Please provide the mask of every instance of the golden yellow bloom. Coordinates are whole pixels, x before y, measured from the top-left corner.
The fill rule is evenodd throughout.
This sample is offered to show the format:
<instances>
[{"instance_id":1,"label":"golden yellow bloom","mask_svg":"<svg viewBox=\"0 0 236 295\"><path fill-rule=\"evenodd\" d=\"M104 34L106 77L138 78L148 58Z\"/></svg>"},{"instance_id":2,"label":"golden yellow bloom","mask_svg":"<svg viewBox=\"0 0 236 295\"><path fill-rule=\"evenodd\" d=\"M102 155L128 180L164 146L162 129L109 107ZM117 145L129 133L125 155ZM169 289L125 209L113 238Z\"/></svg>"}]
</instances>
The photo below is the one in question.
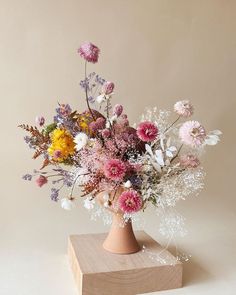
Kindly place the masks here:
<instances>
[{"instance_id":1,"label":"golden yellow bloom","mask_svg":"<svg viewBox=\"0 0 236 295\"><path fill-rule=\"evenodd\" d=\"M73 142L73 138L72 136L67 130L63 129L56 128L52 133L51 135L51 139L52 143L48 150L49 155L52 156L53 160L59 162L63 162L64 160L68 158L68 156L73 155L75 151L75 143Z\"/></svg>"}]
</instances>

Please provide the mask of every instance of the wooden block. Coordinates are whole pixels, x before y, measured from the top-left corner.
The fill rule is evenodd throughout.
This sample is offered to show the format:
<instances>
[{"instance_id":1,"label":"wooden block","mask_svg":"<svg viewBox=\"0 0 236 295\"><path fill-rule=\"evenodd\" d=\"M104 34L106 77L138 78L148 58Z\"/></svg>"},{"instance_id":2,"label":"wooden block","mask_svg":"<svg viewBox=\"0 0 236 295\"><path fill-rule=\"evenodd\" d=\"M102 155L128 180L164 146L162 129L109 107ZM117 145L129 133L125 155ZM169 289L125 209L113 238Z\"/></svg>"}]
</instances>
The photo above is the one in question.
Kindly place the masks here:
<instances>
[{"instance_id":1,"label":"wooden block","mask_svg":"<svg viewBox=\"0 0 236 295\"><path fill-rule=\"evenodd\" d=\"M108 252L102 248L102 244L107 234L97 234L75 235L69 237L69 243L68 252L71 265L80 295L133 295L182 287L182 276L183 268L182 263L178 262L168 251L163 249L159 244L143 231L136 231L135 234L140 246L145 245L147 250L143 252L141 251L133 254L125 255L113 254ZM150 255L155 255L162 251L161 258L167 257L167 264L162 264L156 259L151 259Z\"/></svg>"}]
</instances>

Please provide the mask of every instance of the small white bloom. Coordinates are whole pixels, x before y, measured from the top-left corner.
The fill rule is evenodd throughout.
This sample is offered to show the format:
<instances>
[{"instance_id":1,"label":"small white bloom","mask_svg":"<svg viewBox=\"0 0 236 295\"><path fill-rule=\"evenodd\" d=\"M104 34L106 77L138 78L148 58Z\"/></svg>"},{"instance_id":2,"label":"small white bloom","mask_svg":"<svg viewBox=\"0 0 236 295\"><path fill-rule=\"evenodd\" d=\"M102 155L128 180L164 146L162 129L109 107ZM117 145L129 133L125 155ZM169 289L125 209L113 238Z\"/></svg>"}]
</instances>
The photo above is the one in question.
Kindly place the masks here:
<instances>
[{"instance_id":1,"label":"small white bloom","mask_svg":"<svg viewBox=\"0 0 236 295\"><path fill-rule=\"evenodd\" d=\"M63 198L62 200L61 198L61 207L66 210L71 210L74 206L75 208L75 205L72 200L71 200L67 198Z\"/></svg>"},{"instance_id":2,"label":"small white bloom","mask_svg":"<svg viewBox=\"0 0 236 295\"><path fill-rule=\"evenodd\" d=\"M130 188L132 186L132 182L131 184L130 180L129 180L125 182L124 185L125 188Z\"/></svg>"},{"instance_id":3,"label":"small white bloom","mask_svg":"<svg viewBox=\"0 0 236 295\"><path fill-rule=\"evenodd\" d=\"M102 103L106 101L106 97L105 94L103 94L99 95L96 99L97 103L101 104Z\"/></svg>"},{"instance_id":4,"label":"small white bloom","mask_svg":"<svg viewBox=\"0 0 236 295\"><path fill-rule=\"evenodd\" d=\"M210 145L216 145L220 140L219 135L220 135L223 133L219 130L213 130L215 131L211 131L207 136L205 140L205 144Z\"/></svg>"},{"instance_id":5,"label":"small white bloom","mask_svg":"<svg viewBox=\"0 0 236 295\"><path fill-rule=\"evenodd\" d=\"M105 204L103 204L105 208L108 208L109 206L109 204L107 200L106 202L103 203Z\"/></svg>"},{"instance_id":6,"label":"small white bloom","mask_svg":"<svg viewBox=\"0 0 236 295\"><path fill-rule=\"evenodd\" d=\"M112 126L117 120L117 115L113 115L111 118L107 119L106 124L106 128L109 128L111 124Z\"/></svg>"},{"instance_id":7,"label":"small white bloom","mask_svg":"<svg viewBox=\"0 0 236 295\"><path fill-rule=\"evenodd\" d=\"M103 199L105 202L109 200L109 194L108 193L104 193L103 195Z\"/></svg>"},{"instance_id":8,"label":"small white bloom","mask_svg":"<svg viewBox=\"0 0 236 295\"><path fill-rule=\"evenodd\" d=\"M94 208L95 200L93 199L91 200L90 198L86 198L84 201L84 207L88 210L90 210Z\"/></svg>"},{"instance_id":9,"label":"small white bloom","mask_svg":"<svg viewBox=\"0 0 236 295\"><path fill-rule=\"evenodd\" d=\"M76 144L75 148L76 148L77 151L81 150L87 143L88 141L88 137L85 133L81 132L79 133L75 136L74 141Z\"/></svg>"}]
</instances>

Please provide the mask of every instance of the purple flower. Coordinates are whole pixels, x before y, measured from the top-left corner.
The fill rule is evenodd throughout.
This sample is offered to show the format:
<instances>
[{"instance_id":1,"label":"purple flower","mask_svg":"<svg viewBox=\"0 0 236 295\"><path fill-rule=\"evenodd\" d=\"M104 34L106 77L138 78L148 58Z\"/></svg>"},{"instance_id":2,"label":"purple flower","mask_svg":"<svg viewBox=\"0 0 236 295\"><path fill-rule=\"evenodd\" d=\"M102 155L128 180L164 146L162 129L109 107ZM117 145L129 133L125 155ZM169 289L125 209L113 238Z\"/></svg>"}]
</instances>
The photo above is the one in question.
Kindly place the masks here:
<instances>
[{"instance_id":1,"label":"purple flower","mask_svg":"<svg viewBox=\"0 0 236 295\"><path fill-rule=\"evenodd\" d=\"M43 126L45 122L45 118L42 116L37 116L35 119L36 124L38 124L41 128Z\"/></svg>"},{"instance_id":2,"label":"purple flower","mask_svg":"<svg viewBox=\"0 0 236 295\"><path fill-rule=\"evenodd\" d=\"M103 93L105 93L107 95L111 94L113 92L114 88L114 86L115 86L113 82L107 81L106 81L103 86Z\"/></svg>"},{"instance_id":3,"label":"purple flower","mask_svg":"<svg viewBox=\"0 0 236 295\"><path fill-rule=\"evenodd\" d=\"M22 179L29 181L31 181L33 176L30 174L26 174L22 176Z\"/></svg>"},{"instance_id":4,"label":"purple flower","mask_svg":"<svg viewBox=\"0 0 236 295\"><path fill-rule=\"evenodd\" d=\"M51 200L57 202L59 198L59 189L53 188L51 188L51 197L50 195Z\"/></svg>"},{"instance_id":5,"label":"purple flower","mask_svg":"<svg viewBox=\"0 0 236 295\"><path fill-rule=\"evenodd\" d=\"M116 115L118 117L122 114L123 110L123 106L119 104L116 104L113 109L113 115Z\"/></svg>"},{"instance_id":6,"label":"purple flower","mask_svg":"<svg viewBox=\"0 0 236 295\"><path fill-rule=\"evenodd\" d=\"M82 44L78 50L78 52L80 55L82 57L88 62L96 63L98 60L99 55L100 51L99 48L90 42L85 42L87 43Z\"/></svg>"}]
</instances>

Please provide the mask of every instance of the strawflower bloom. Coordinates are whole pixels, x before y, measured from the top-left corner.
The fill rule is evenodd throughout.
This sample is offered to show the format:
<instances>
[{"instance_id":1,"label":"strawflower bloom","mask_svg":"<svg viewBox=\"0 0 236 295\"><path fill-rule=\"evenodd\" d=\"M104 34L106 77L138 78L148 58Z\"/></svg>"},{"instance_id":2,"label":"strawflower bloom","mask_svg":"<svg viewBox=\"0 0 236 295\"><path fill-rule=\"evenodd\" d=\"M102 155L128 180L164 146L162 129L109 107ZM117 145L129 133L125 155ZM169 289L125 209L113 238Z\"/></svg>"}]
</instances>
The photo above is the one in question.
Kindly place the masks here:
<instances>
[{"instance_id":1,"label":"strawflower bloom","mask_svg":"<svg viewBox=\"0 0 236 295\"><path fill-rule=\"evenodd\" d=\"M125 163L118 159L111 159L107 161L104 166L104 173L107 178L116 181L120 181L122 180L124 176L126 171L126 168Z\"/></svg>"},{"instance_id":2,"label":"strawflower bloom","mask_svg":"<svg viewBox=\"0 0 236 295\"><path fill-rule=\"evenodd\" d=\"M179 136L183 143L187 145L189 145L193 147L197 147L201 145L202 145L205 140L206 136L206 132L203 126L197 121L187 121L180 127L179 132Z\"/></svg>"},{"instance_id":3,"label":"strawflower bloom","mask_svg":"<svg viewBox=\"0 0 236 295\"><path fill-rule=\"evenodd\" d=\"M139 194L134 190L128 190L130 191L126 191L121 194L118 201L120 209L125 213L134 213L138 211L142 208L142 200Z\"/></svg>"},{"instance_id":4,"label":"strawflower bloom","mask_svg":"<svg viewBox=\"0 0 236 295\"><path fill-rule=\"evenodd\" d=\"M37 116L35 119L36 124L40 126L41 128L43 126L45 122L45 118L42 116Z\"/></svg>"},{"instance_id":5,"label":"strawflower bloom","mask_svg":"<svg viewBox=\"0 0 236 295\"><path fill-rule=\"evenodd\" d=\"M41 187L47 183L48 182L47 177L46 177L42 175L40 175L36 180L36 182L37 186Z\"/></svg>"},{"instance_id":6,"label":"strawflower bloom","mask_svg":"<svg viewBox=\"0 0 236 295\"><path fill-rule=\"evenodd\" d=\"M196 156L191 154L186 154L188 155L182 155L180 158L180 165L186 168L195 168L199 166L200 165L200 161L199 160Z\"/></svg>"},{"instance_id":7,"label":"strawflower bloom","mask_svg":"<svg viewBox=\"0 0 236 295\"><path fill-rule=\"evenodd\" d=\"M78 50L78 52L80 55L82 57L88 62L96 63L98 61L99 53L100 52L99 48L90 42L85 42L87 43L82 44Z\"/></svg>"},{"instance_id":8,"label":"strawflower bloom","mask_svg":"<svg viewBox=\"0 0 236 295\"><path fill-rule=\"evenodd\" d=\"M103 86L102 91L104 94L108 95L112 94L115 86L113 82L107 81L106 81Z\"/></svg>"},{"instance_id":9,"label":"strawflower bloom","mask_svg":"<svg viewBox=\"0 0 236 295\"><path fill-rule=\"evenodd\" d=\"M57 128L52 132L51 136L51 140L52 142L48 150L49 155L52 156L53 160L58 162L62 162L71 155L73 155L75 151L75 142L74 144L72 135L66 130Z\"/></svg>"},{"instance_id":10,"label":"strawflower bloom","mask_svg":"<svg viewBox=\"0 0 236 295\"><path fill-rule=\"evenodd\" d=\"M175 103L174 107L174 111L180 116L186 117L190 117L192 115L194 110L193 111L193 106L191 104L188 100L181 100L183 101L179 101Z\"/></svg>"},{"instance_id":11,"label":"strawflower bloom","mask_svg":"<svg viewBox=\"0 0 236 295\"><path fill-rule=\"evenodd\" d=\"M137 134L139 138L140 139L145 142L150 142L156 139L156 138L158 134L158 129L155 125L155 124L151 122L145 121L140 123L137 128Z\"/></svg>"}]
</instances>

